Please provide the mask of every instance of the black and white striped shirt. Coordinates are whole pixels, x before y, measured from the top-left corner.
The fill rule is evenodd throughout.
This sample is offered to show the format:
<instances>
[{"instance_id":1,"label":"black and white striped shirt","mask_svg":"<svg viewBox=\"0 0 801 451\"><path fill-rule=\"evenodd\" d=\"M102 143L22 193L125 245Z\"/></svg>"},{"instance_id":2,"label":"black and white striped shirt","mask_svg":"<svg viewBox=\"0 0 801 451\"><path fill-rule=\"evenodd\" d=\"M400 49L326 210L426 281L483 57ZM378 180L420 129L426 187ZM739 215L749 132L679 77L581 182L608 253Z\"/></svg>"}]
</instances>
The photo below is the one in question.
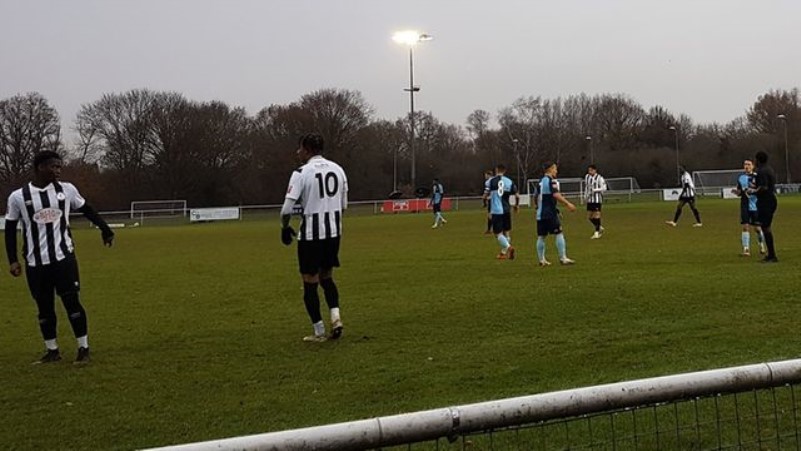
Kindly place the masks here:
<instances>
[{"instance_id":1,"label":"black and white striped shirt","mask_svg":"<svg viewBox=\"0 0 801 451\"><path fill-rule=\"evenodd\" d=\"M603 192L607 190L607 186L604 178L598 173L594 174L596 175L586 174L584 180L585 188L585 198L587 203L596 203L601 204L603 201Z\"/></svg>"},{"instance_id":2,"label":"black and white striped shirt","mask_svg":"<svg viewBox=\"0 0 801 451\"><path fill-rule=\"evenodd\" d=\"M54 182L43 188L39 188L30 183L12 193L8 198L6 221L20 221L24 237L23 251L27 264L32 267L47 265L64 259L75 251L69 225L70 210L82 208L86 202L74 185L66 182Z\"/></svg>"},{"instance_id":3,"label":"black and white striped shirt","mask_svg":"<svg viewBox=\"0 0 801 451\"><path fill-rule=\"evenodd\" d=\"M682 190L680 195L680 199L690 199L696 197L696 190L694 184L693 179L689 172L686 171L682 173L681 180Z\"/></svg>"},{"instance_id":4,"label":"black and white striped shirt","mask_svg":"<svg viewBox=\"0 0 801 451\"><path fill-rule=\"evenodd\" d=\"M308 241L328 239L342 236L342 211L347 208L347 197L348 189L347 178L343 169L337 164L318 155L311 158L302 166L293 172L285 198L297 202L302 208L302 220L298 234L298 241Z\"/></svg>"}]
</instances>

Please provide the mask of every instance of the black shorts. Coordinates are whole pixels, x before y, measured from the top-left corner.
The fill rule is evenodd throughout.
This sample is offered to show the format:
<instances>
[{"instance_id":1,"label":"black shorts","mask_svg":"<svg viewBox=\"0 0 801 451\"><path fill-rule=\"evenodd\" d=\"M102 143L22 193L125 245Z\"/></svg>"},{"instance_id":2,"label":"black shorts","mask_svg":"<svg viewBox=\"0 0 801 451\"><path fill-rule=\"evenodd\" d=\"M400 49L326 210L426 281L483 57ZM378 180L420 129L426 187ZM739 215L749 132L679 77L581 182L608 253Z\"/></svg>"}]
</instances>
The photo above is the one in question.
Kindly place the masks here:
<instances>
[{"instance_id":1,"label":"black shorts","mask_svg":"<svg viewBox=\"0 0 801 451\"><path fill-rule=\"evenodd\" d=\"M561 225L560 221L558 217L554 217L552 218L548 218L537 220L537 235L543 237L549 234L557 234L562 233Z\"/></svg>"},{"instance_id":2,"label":"black shorts","mask_svg":"<svg viewBox=\"0 0 801 451\"><path fill-rule=\"evenodd\" d=\"M432 205L432 209L434 213L442 212L441 211L441 203L433 203Z\"/></svg>"},{"instance_id":3,"label":"black shorts","mask_svg":"<svg viewBox=\"0 0 801 451\"><path fill-rule=\"evenodd\" d=\"M338 255L340 244L340 237L321 240L302 240L298 241L298 255L299 267L301 274L313 275L318 274L322 271L326 271L340 266Z\"/></svg>"},{"instance_id":4,"label":"black shorts","mask_svg":"<svg viewBox=\"0 0 801 451\"><path fill-rule=\"evenodd\" d=\"M65 259L51 264L34 267L30 266L26 266L26 277L29 289L32 296L37 301L43 299L52 298L54 291L60 296L79 291L80 289L79 273L77 260L74 254L69 254Z\"/></svg>"},{"instance_id":5,"label":"black shorts","mask_svg":"<svg viewBox=\"0 0 801 451\"><path fill-rule=\"evenodd\" d=\"M741 220L740 225L752 225L756 226L760 225L758 216L758 212L756 211L749 210L747 206L743 207L741 205Z\"/></svg>"},{"instance_id":6,"label":"black shorts","mask_svg":"<svg viewBox=\"0 0 801 451\"><path fill-rule=\"evenodd\" d=\"M602 208L602 204L600 203L587 203L587 208L586 208L588 212L600 212Z\"/></svg>"},{"instance_id":7,"label":"black shorts","mask_svg":"<svg viewBox=\"0 0 801 451\"><path fill-rule=\"evenodd\" d=\"M492 214L492 219L491 217L493 231L496 235L505 232L512 231L511 213L504 213L502 214Z\"/></svg>"},{"instance_id":8,"label":"black shorts","mask_svg":"<svg viewBox=\"0 0 801 451\"><path fill-rule=\"evenodd\" d=\"M758 218L760 225L766 227L770 227L772 224L772 220L775 212L777 208L777 202L775 198L768 198L764 199L760 198L757 203L758 209Z\"/></svg>"}]
</instances>

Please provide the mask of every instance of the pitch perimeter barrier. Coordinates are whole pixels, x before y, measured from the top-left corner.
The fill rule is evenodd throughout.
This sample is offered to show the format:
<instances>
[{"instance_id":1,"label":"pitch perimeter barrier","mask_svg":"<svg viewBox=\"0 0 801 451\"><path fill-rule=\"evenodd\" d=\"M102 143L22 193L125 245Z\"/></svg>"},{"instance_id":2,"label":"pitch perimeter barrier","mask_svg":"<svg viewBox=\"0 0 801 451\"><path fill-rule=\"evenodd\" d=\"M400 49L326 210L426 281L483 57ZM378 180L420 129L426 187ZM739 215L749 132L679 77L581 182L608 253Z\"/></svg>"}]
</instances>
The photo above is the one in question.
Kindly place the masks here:
<instances>
[{"instance_id":1,"label":"pitch perimeter barrier","mask_svg":"<svg viewBox=\"0 0 801 451\"><path fill-rule=\"evenodd\" d=\"M578 449L582 448L625 449L801 449L799 434L799 402L795 392L801 380L801 359L796 359L636 380L430 410L329 425L165 447L159 450L192 451L219 450L358 450L400 446L410 449L449 449L449 443L461 442L461 449ZM633 426L616 438L615 417L633 412ZM540 434L521 441L521 433L556 423L556 429L548 433L558 444ZM606 413L612 426L593 434L592 419ZM666 406L675 419L669 427L660 426L659 406ZM571 422L574 436L589 437L585 445L571 445ZM639 433L636 413L644 408L654 412L651 419L641 415ZM692 406L684 415L696 420L683 423L678 405ZM719 406L725 396L734 396L734 401L729 408ZM489 437L476 447L477 433ZM747 403L742 393L753 393L753 401ZM734 431L724 430L730 420L735 426ZM712 404L700 406L699 400L712 400ZM762 397L757 394L758 390L768 390ZM776 395L783 388L789 392Z\"/></svg>"},{"instance_id":2,"label":"pitch perimeter barrier","mask_svg":"<svg viewBox=\"0 0 801 451\"><path fill-rule=\"evenodd\" d=\"M190 223L189 218L181 214L176 214L177 209L156 209L154 210L136 210L133 218L130 210L104 211L100 213L110 224L114 224L119 227L128 227L172 225L184 225ZM616 191L612 190L605 192L604 204L659 202L664 200L663 189L644 189L634 193L627 191ZM238 208L240 212L240 220L248 221L253 220L264 220L277 219L282 204L266 204L259 205L221 206L214 209ZM391 201L379 200L353 201L349 203L347 214L349 216L382 214L385 204ZM482 196L449 196L451 210L472 209L482 209ZM781 196L798 196L799 185L777 185L777 193ZM72 212L71 217L74 225L87 224L80 213ZM521 199L521 206L525 208L534 206L536 201L525 202L527 194L522 194ZM580 193L564 193L566 197L580 201ZM418 209L415 213L426 214L431 210ZM722 197L719 187L714 197ZM415 201L426 203L425 199Z\"/></svg>"}]
</instances>

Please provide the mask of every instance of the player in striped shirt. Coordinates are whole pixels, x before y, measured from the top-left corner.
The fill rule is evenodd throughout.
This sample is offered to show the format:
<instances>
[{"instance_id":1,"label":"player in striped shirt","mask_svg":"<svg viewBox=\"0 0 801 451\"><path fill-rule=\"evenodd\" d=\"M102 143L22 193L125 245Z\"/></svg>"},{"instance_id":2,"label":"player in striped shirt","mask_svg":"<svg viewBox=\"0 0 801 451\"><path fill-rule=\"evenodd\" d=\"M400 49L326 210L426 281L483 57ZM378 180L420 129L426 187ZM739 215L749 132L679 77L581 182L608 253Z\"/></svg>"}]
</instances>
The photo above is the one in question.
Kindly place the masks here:
<instances>
[{"instance_id":1,"label":"player in striped shirt","mask_svg":"<svg viewBox=\"0 0 801 451\"><path fill-rule=\"evenodd\" d=\"M489 201L493 233L494 233L501 247L501 251L497 256L498 259L508 259L513 260L515 257L515 250L511 243L509 233L512 229L511 206L509 200L510 195L515 195L515 203L513 207L515 212L519 212L519 195L516 187L513 181L509 178L505 176L506 169L504 165L499 164L496 168L496 176L488 180L484 195L484 199Z\"/></svg>"},{"instance_id":2,"label":"player in striped shirt","mask_svg":"<svg viewBox=\"0 0 801 451\"><path fill-rule=\"evenodd\" d=\"M438 228L442 224L446 224L447 220L441 215L441 206L444 196L444 188L437 178L433 179L432 195L430 202L434 215L434 223L431 228Z\"/></svg>"},{"instance_id":3,"label":"player in striped shirt","mask_svg":"<svg viewBox=\"0 0 801 451\"><path fill-rule=\"evenodd\" d=\"M588 165L588 172L585 176L585 198L588 214L588 219L593 225L595 230L590 239L600 239L604 230L601 224L601 211L603 200L603 193L608 189L604 178L597 172L597 168L594 164Z\"/></svg>"},{"instance_id":4,"label":"player in striped shirt","mask_svg":"<svg viewBox=\"0 0 801 451\"><path fill-rule=\"evenodd\" d=\"M740 205L741 219L740 223L742 226L741 241L743 249L741 256L750 256L750 231L754 231L757 235L760 254L764 254L765 250L764 237L758 220L757 199L756 195L750 195L747 190L756 188L755 182L756 174L754 171L754 165L752 159L746 159L743 164L744 172L739 175L736 188L732 189L732 193L741 196L741 201Z\"/></svg>"},{"instance_id":5,"label":"player in striped shirt","mask_svg":"<svg viewBox=\"0 0 801 451\"><path fill-rule=\"evenodd\" d=\"M556 237L556 244L560 263L564 265L571 265L576 262L566 256L566 243L560 221L557 202L562 203L571 212L576 211L576 207L560 193L560 185L556 178L558 174L558 168L556 164L551 162L547 162L543 164L544 175L540 181L538 193L537 211L536 215L538 236L536 244L539 266L548 266L552 264L546 260L545 255L546 248L545 239L550 233Z\"/></svg>"},{"instance_id":6,"label":"player in striped shirt","mask_svg":"<svg viewBox=\"0 0 801 451\"><path fill-rule=\"evenodd\" d=\"M692 227L702 227L702 223L700 214L695 205L695 201L696 191L692 177L685 167L681 167L682 174L680 179L682 187L673 221L666 221L667 224L673 227L676 227L684 206L689 204L696 220Z\"/></svg>"},{"instance_id":7,"label":"player in striped shirt","mask_svg":"<svg viewBox=\"0 0 801 451\"><path fill-rule=\"evenodd\" d=\"M492 216L490 210L490 205L487 197L485 196L483 199L483 204L487 211L487 226L485 234L492 234ZM489 181L493 176L493 171L487 169L484 173L485 182L484 180L484 192L485 194L489 192Z\"/></svg>"},{"instance_id":8,"label":"player in striped shirt","mask_svg":"<svg viewBox=\"0 0 801 451\"><path fill-rule=\"evenodd\" d=\"M101 230L102 242L109 247L113 244L114 234L105 222L80 194L74 185L60 180L62 159L56 152L46 151L36 154L33 163L33 180L20 189L13 192L8 199L5 229L6 250L12 276L19 277L23 271L17 255L17 226L21 223L24 245L25 272L30 292L37 305L40 330L45 342L46 352L36 363L49 363L62 360L57 341L57 318L55 308L55 293L60 296L78 344L76 364L84 364L90 361L87 318L85 310L79 299L79 271L69 224L69 215L72 210L80 212Z\"/></svg>"},{"instance_id":9,"label":"player in striped shirt","mask_svg":"<svg viewBox=\"0 0 801 451\"><path fill-rule=\"evenodd\" d=\"M302 219L297 236L299 265L304 287L304 303L313 327L313 335L304 337L303 341L318 342L340 338L344 329L340 314L338 289L333 279L333 268L340 266L338 255L342 233L342 215L347 206L348 183L344 170L338 164L323 157L324 141L320 134L306 134L299 139L298 157L304 164L292 173L281 214L282 224L282 242L289 246L296 234L290 225L290 219L296 203L302 207ZM330 337L326 335L326 329L321 314L318 285L322 287L329 310L332 331Z\"/></svg>"}]
</instances>

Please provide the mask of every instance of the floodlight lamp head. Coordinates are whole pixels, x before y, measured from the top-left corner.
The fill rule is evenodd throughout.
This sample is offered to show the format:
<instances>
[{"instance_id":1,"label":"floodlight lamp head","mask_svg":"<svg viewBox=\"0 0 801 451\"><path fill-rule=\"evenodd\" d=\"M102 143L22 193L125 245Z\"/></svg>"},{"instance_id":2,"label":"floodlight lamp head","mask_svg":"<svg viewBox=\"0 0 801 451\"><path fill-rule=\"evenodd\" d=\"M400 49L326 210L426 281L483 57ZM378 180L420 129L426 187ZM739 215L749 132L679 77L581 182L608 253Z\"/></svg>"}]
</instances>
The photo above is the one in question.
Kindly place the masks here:
<instances>
[{"instance_id":1,"label":"floodlight lamp head","mask_svg":"<svg viewBox=\"0 0 801 451\"><path fill-rule=\"evenodd\" d=\"M431 35L419 32L415 30L407 30L394 33L392 40L397 43L409 46L413 46L419 42L432 40L433 38Z\"/></svg>"},{"instance_id":2,"label":"floodlight lamp head","mask_svg":"<svg viewBox=\"0 0 801 451\"><path fill-rule=\"evenodd\" d=\"M780 114L776 116L778 117L777 118L781 120L786 120L786 116L784 114Z\"/></svg>"}]
</instances>

